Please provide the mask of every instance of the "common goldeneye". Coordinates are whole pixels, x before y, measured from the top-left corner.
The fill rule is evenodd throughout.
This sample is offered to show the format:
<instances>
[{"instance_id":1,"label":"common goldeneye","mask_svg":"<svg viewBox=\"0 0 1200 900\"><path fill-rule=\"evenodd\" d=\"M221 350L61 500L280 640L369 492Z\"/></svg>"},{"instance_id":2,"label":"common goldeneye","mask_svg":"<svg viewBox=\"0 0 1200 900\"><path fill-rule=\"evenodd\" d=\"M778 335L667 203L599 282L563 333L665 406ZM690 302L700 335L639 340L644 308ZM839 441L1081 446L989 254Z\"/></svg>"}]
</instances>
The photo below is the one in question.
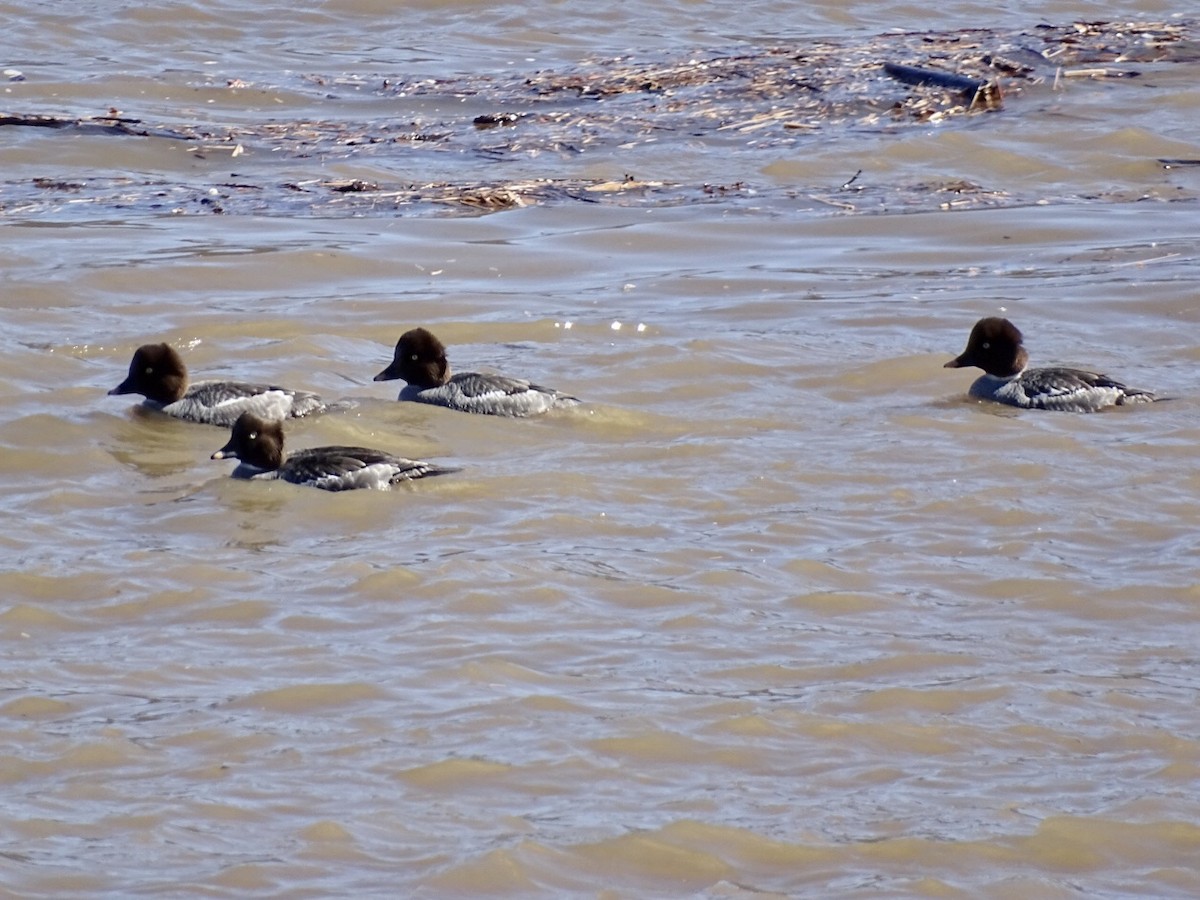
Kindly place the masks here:
<instances>
[{"instance_id":1,"label":"common goldeneye","mask_svg":"<svg viewBox=\"0 0 1200 900\"><path fill-rule=\"evenodd\" d=\"M400 482L459 471L432 463L393 456L385 452L361 447L329 446L299 450L285 457L283 425L280 419L266 420L251 412L244 412L234 422L229 443L212 454L211 459L237 458L240 462L231 475L236 478L262 480L280 479L288 482L334 491L364 488L386 490Z\"/></svg>"},{"instance_id":2,"label":"common goldeneye","mask_svg":"<svg viewBox=\"0 0 1200 900\"><path fill-rule=\"evenodd\" d=\"M1009 320L997 317L988 317L978 321L972 330L963 354L944 364L946 368L978 367L986 372L970 386L970 396L1025 408L1080 412L1094 412L1109 406L1155 401L1154 393L1131 388L1102 374L1066 367L1048 367L1027 369L1028 354L1022 345L1022 334Z\"/></svg>"},{"instance_id":3,"label":"common goldeneye","mask_svg":"<svg viewBox=\"0 0 1200 900\"><path fill-rule=\"evenodd\" d=\"M376 382L402 378L407 384L397 399L438 405L465 412L520 417L540 414L552 409L578 405L581 401L573 396L520 379L494 374L469 372L452 375L445 353L445 346L430 332L422 327L405 332L397 342L392 363L375 377Z\"/></svg>"},{"instance_id":4,"label":"common goldeneye","mask_svg":"<svg viewBox=\"0 0 1200 900\"><path fill-rule=\"evenodd\" d=\"M147 398L144 405L172 416L194 422L229 427L242 412L251 411L269 418L299 417L326 410L326 404L315 394L270 385L229 381L207 380L189 385L186 367L177 351L166 343L142 345L134 354L127 377L121 384L109 391L108 395L139 394Z\"/></svg>"}]
</instances>

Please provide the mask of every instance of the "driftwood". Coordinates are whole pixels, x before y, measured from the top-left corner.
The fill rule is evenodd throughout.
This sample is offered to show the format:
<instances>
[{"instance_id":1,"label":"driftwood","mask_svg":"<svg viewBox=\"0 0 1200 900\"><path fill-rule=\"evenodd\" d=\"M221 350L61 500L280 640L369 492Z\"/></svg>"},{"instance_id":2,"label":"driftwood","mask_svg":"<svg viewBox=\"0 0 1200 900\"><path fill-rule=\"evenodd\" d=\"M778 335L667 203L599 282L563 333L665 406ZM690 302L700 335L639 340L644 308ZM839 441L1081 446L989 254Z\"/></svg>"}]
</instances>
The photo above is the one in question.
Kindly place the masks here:
<instances>
[{"instance_id":1,"label":"driftwood","mask_svg":"<svg viewBox=\"0 0 1200 900\"><path fill-rule=\"evenodd\" d=\"M930 85L945 88L958 94L968 105L969 110L999 108L1002 102L1002 93L998 83L925 68L886 62L883 70L892 77L906 84L922 86Z\"/></svg>"},{"instance_id":2,"label":"driftwood","mask_svg":"<svg viewBox=\"0 0 1200 900\"><path fill-rule=\"evenodd\" d=\"M112 116L73 118L45 115L0 114L0 126L20 126L56 129L67 129L86 134L95 134L148 137L163 137L180 140L190 140L189 135L160 128L151 129L133 127L141 124L140 120Z\"/></svg>"}]
</instances>

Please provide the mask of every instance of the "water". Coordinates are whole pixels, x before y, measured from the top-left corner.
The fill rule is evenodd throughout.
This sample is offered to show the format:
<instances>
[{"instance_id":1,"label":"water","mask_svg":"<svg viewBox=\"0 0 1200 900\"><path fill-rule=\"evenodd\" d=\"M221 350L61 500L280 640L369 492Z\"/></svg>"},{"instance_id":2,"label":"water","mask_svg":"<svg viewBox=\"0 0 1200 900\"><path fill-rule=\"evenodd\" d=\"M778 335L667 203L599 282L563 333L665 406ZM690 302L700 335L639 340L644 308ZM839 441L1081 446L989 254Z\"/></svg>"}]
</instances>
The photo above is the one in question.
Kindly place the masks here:
<instances>
[{"instance_id":1,"label":"water","mask_svg":"<svg viewBox=\"0 0 1200 900\"><path fill-rule=\"evenodd\" d=\"M676 135L506 158L409 145L300 157L249 137L239 158L164 139L0 127L4 353L0 355L0 497L5 589L0 609L3 889L17 896L254 895L523 896L1194 896L1200 888L1196 514L1198 169L1164 169L1156 158L1197 158L1195 62L1139 63L1140 78L1043 84L1009 97L1003 112L936 123ZM557 6L352 3L295 13L265 5L8 9L9 112L80 117L116 110L149 123L253 129L264 122L445 123L460 115L443 96L397 98L354 79L519 77L631 52L650 58L786 40L861 42L891 29L1025 28L1095 17L1087 3L988 10L963 2L930 17L910 5L610 5L589 13ZM277 381L360 402L353 412L292 425L291 446L357 443L463 465L463 473L386 493L341 494L232 481L211 455L226 433L149 416L104 393L122 379L134 348L153 339L178 345L193 372ZM973 373L943 370L978 317L1000 313L1020 324L1035 362L1087 363L1175 400L1092 416L1017 413L964 400ZM506 422L393 402L398 385L372 383L402 330L420 323L447 341L452 364L524 374L589 400L581 412ZM345 178L392 182L623 178L669 181L670 191L584 202L558 197L487 215L438 202L386 208L290 200L282 184ZM265 189L251 202L227 186L233 173ZM1172 11L1143 2L1120 17L1160 19ZM32 188L33 177L79 183L76 191ZM145 201L151 181L170 194L158 210Z\"/></svg>"}]
</instances>

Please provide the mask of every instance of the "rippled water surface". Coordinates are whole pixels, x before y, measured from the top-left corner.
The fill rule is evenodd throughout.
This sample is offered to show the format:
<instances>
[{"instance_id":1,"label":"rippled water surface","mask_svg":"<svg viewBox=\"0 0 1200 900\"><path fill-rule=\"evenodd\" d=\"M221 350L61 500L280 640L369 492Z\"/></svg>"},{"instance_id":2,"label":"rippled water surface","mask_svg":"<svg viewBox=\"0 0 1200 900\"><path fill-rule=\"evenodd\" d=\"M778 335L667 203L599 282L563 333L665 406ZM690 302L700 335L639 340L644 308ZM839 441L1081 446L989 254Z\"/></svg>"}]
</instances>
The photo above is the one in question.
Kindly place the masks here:
<instances>
[{"instance_id":1,"label":"rippled water surface","mask_svg":"<svg viewBox=\"0 0 1200 900\"><path fill-rule=\"evenodd\" d=\"M1197 63L1185 43L1173 59L1106 62L1137 77L1048 78L1009 95L1002 111L937 120L653 133L497 155L481 144L282 145L261 138L204 150L187 140L0 126L0 343L0 671L0 887L15 896L794 896L1191 897L1200 892L1200 621L1197 363L1200 359L1200 168L1159 162L1199 158ZM934 16L911 4L519 4L351 2L295 11L264 3L5 7L5 115L130 118L168 128L255 129L270 123L382 123L432 130L494 110L491 95L397 95L383 79L487 79L500 86L629 54L646 61L822 41L853 49L890 32L1055 26L1097 17L1093 4L953 5ZM288 445L361 444L462 466L462 473L384 492L335 493L229 479L224 430L164 419L105 392L122 380L137 345L165 339L181 349L193 373L273 381L358 401L352 410L288 426ZM1088 364L1173 399L1089 416L994 409L965 399L974 372L943 369L981 315L1009 315L1023 330L1034 361ZM585 398L584 407L534 420L504 420L394 402L398 383L372 383L402 331L418 324L445 339L453 366L521 374ZM662 192L533 194L507 208L308 200L331 182L474 184L542 179L617 186L626 178L672 186ZM1200 38L1170 7L1144 1L1110 13L1113 19L1172 25Z\"/></svg>"}]
</instances>

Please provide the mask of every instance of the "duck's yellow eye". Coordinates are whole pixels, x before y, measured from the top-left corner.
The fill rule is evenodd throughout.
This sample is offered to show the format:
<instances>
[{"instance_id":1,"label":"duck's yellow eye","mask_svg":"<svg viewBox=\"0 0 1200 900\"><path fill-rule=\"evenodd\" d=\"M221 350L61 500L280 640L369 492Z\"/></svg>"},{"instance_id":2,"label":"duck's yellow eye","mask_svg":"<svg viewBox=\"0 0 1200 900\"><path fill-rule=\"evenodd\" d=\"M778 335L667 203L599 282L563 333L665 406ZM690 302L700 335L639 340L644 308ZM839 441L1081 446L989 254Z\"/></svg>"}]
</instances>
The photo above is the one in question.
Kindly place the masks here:
<instances>
[{"instance_id":1,"label":"duck's yellow eye","mask_svg":"<svg viewBox=\"0 0 1200 900\"><path fill-rule=\"evenodd\" d=\"M410 358L413 361L417 361L420 357L416 354L412 354Z\"/></svg>"},{"instance_id":2,"label":"duck's yellow eye","mask_svg":"<svg viewBox=\"0 0 1200 900\"><path fill-rule=\"evenodd\" d=\"M154 373L154 368L152 367L147 367L145 370L145 374L149 375Z\"/></svg>"},{"instance_id":3,"label":"duck's yellow eye","mask_svg":"<svg viewBox=\"0 0 1200 900\"><path fill-rule=\"evenodd\" d=\"M247 437L251 440L252 440L256 439L258 435L257 432L250 432Z\"/></svg>"},{"instance_id":4,"label":"duck's yellow eye","mask_svg":"<svg viewBox=\"0 0 1200 900\"><path fill-rule=\"evenodd\" d=\"M986 350L990 349L990 344L989 342L985 342L981 345L982 349Z\"/></svg>"}]
</instances>

